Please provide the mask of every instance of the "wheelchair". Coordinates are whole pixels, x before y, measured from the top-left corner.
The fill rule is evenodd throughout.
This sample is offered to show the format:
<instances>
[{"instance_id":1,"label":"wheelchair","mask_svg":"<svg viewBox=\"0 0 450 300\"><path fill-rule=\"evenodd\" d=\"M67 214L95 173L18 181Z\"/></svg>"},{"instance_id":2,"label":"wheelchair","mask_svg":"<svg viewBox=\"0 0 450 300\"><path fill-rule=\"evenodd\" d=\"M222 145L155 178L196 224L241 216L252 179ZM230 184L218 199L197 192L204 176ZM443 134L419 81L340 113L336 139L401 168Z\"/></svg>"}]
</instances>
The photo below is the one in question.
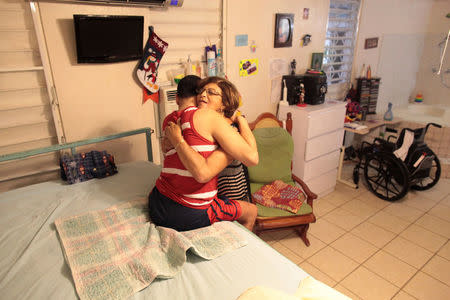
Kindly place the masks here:
<instances>
[{"instance_id":1,"label":"wheelchair","mask_svg":"<svg viewBox=\"0 0 450 300\"><path fill-rule=\"evenodd\" d=\"M359 181L360 169L363 169L363 174L369 189L373 194L382 199L389 201L395 201L404 197L408 192L410 188L414 190L427 190L434 186L440 179L441 170L441 166L438 158L435 154L427 145L424 140L427 131L429 126L434 126L440 128L442 126L434 123L428 123L425 127L416 129L404 128L395 142L391 141L395 136L390 135L387 139L375 138L372 144L363 141L358 152L359 161L353 171L353 180L356 185ZM405 147L401 148L406 139L406 144L412 143L407 151L405 151ZM403 151L403 155L398 154ZM413 138L411 143L412 133Z\"/></svg>"}]
</instances>

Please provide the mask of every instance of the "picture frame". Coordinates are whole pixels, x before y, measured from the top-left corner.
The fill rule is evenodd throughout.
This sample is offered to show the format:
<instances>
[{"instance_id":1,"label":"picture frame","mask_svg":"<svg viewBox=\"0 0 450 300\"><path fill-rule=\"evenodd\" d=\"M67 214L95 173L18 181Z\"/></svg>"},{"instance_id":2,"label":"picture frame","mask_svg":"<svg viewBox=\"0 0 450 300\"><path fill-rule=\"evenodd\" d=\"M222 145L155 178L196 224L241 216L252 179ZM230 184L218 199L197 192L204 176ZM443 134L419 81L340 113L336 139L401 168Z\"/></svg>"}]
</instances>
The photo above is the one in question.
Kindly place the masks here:
<instances>
[{"instance_id":1,"label":"picture frame","mask_svg":"<svg viewBox=\"0 0 450 300\"><path fill-rule=\"evenodd\" d=\"M322 69L323 57L324 54L322 53L312 53L311 65L311 69L320 71Z\"/></svg>"},{"instance_id":2,"label":"picture frame","mask_svg":"<svg viewBox=\"0 0 450 300\"><path fill-rule=\"evenodd\" d=\"M378 37L372 37L374 38L369 38L365 39L365 44L364 49L368 49L377 48L378 44Z\"/></svg>"},{"instance_id":3,"label":"picture frame","mask_svg":"<svg viewBox=\"0 0 450 300\"><path fill-rule=\"evenodd\" d=\"M276 13L275 27L274 44L274 48L288 47L292 46L293 35L294 23L294 14L286 14Z\"/></svg>"}]
</instances>

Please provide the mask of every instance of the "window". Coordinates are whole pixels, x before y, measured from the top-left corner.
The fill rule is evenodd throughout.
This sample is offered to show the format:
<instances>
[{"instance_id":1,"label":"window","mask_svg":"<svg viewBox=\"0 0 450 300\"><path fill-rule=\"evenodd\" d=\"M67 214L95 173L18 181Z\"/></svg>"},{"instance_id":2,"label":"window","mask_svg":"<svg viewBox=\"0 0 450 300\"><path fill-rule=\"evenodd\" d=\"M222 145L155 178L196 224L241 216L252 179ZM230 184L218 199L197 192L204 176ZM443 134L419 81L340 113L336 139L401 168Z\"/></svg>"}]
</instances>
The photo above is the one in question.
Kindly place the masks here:
<instances>
[{"instance_id":1,"label":"window","mask_svg":"<svg viewBox=\"0 0 450 300\"><path fill-rule=\"evenodd\" d=\"M334 96L341 95L350 87L352 66L357 29L360 4L360 0L330 0L330 5L325 46L325 50L323 62L323 68L326 73L330 92L334 93Z\"/></svg>"}]
</instances>

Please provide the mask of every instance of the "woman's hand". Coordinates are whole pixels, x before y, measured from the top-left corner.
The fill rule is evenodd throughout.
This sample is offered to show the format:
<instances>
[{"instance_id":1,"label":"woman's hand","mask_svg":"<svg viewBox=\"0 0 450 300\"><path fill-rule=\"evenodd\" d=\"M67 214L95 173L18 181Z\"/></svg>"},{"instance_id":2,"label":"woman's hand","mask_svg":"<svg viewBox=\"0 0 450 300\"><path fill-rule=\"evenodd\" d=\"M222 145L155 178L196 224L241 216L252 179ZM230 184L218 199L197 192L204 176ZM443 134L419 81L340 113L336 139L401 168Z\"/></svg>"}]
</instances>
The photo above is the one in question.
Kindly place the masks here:
<instances>
[{"instance_id":1,"label":"woman's hand","mask_svg":"<svg viewBox=\"0 0 450 300\"><path fill-rule=\"evenodd\" d=\"M169 141L171 143L173 147L176 147L183 139L181 128L179 124L176 124L174 122L170 121L166 127L165 132L165 136ZM179 119L178 122L179 123Z\"/></svg>"}]
</instances>

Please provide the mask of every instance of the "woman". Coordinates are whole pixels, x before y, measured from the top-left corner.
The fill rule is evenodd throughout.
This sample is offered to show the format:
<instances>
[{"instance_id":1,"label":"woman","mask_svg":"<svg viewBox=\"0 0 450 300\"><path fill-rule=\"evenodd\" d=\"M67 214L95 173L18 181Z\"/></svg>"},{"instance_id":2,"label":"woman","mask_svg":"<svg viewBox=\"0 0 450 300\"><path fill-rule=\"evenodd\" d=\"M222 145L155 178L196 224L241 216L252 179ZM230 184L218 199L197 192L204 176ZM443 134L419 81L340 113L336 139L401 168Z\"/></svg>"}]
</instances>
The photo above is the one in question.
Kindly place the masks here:
<instances>
[{"instance_id":1,"label":"woman","mask_svg":"<svg viewBox=\"0 0 450 300\"><path fill-rule=\"evenodd\" d=\"M186 158L186 153L192 153L189 146L193 146L204 158L209 157L217 147L217 141L226 153L248 165L254 165L258 163L258 157L255 139L245 119L241 117L236 118L241 134L237 133L229 124L225 117L232 117L239 104L239 94L233 84L223 78L211 77L200 81L198 102L213 107L222 114L210 109L199 109L193 106L185 109L180 118L180 122L183 132L174 124L170 122L166 130L169 140L175 147L174 151L168 153L164 161L164 167L153 191L149 196L150 214L152 221L157 225L173 228L177 230L189 230L210 225L215 222L226 220L230 221L237 220L252 231L256 215L256 206L249 203L217 197L217 176L206 182L201 183L193 177L186 167L189 162ZM225 161L225 164L221 163L223 168L229 162ZM213 171L218 174L219 170Z\"/></svg>"}]
</instances>

